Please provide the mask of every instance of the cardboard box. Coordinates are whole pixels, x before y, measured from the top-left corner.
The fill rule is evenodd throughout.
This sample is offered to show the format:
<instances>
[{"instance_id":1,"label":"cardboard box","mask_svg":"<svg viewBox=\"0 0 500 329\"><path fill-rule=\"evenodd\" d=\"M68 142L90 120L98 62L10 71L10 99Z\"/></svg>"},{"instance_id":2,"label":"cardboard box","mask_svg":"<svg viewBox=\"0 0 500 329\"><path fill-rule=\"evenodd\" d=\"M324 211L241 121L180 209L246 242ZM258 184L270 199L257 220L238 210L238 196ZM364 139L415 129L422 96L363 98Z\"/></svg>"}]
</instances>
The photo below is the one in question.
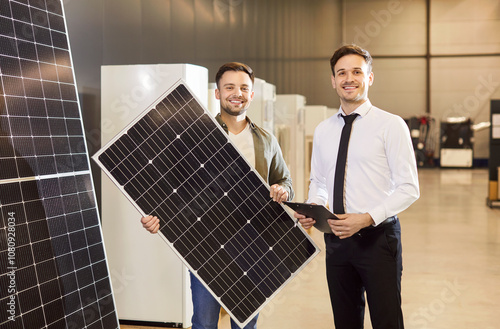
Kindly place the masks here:
<instances>
[{"instance_id":1,"label":"cardboard box","mask_svg":"<svg viewBox=\"0 0 500 329\"><path fill-rule=\"evenodd\" d=\"M499 191L499 186L497 181L490 181L489 195L489 199L490 201L494 201L498 200Z\"/></svg>"}]
</instances>

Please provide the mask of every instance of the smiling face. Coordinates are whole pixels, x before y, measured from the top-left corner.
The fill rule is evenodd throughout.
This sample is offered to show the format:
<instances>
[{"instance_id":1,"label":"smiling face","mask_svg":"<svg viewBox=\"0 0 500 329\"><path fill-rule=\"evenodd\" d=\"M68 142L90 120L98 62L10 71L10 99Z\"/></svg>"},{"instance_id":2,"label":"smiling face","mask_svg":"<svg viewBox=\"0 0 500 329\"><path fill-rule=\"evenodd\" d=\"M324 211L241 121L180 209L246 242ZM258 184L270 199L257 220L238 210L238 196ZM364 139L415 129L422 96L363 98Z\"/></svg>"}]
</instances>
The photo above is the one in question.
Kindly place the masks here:
<instances>
[{"instance_id":1,"label":"smiling face","mask_svg":"<svg viewBox=\"0 0 500 329\"><path fill-rule=\"evenodd\" d=\"M332 86L337 92L340 98L342 108L351 112L368 99L368 89L373 83L374 76L365 60L361 55L349 54L340 58L335 65L334 69L335 75L332 75Z\"/></svg>"},{"instance_id":2,"label":"smiling face","mask_svg":"<svg viewBox=\"0 0 500 329\"><path fill-rule=\"evenodd\" d=\"M220 106L222 111L232 116L238 116L246 112L254 96L252 81L248 74L242 71L225 71L219 82L218 87L215 91L216 99L220 99Z\"/></svg>"}]
</instances>

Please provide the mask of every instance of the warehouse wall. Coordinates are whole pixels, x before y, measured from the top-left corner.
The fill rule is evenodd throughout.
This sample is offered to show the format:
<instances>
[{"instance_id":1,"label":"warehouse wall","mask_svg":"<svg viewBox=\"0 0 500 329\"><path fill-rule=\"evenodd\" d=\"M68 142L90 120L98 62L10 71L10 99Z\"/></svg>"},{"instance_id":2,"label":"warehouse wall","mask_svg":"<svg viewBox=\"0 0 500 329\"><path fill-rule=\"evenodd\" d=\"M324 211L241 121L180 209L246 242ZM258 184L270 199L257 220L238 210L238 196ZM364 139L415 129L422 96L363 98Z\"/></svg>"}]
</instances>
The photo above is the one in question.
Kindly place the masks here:
<instances>
[{"instance_id":1,"label":"warehouse wall","mask_svg":"<svg viewBox=\"0 0 500 329\"><path fill-rule=\"evenodd\" d=\"M235 60L246 62L255 70L258 77L276 85L279 93L300 93L306 95L317 103L333 105L334 99L331 94L328 60L333 50L341 44L341 1L323 0L310 1L292 0L144 0L90 0L86 1L66 0L65 4L69 31L72 43L77 79L80 87L88 86L99 87L99 65L126 64L182 63L202 65L209 69L211 80L220 65L225 62Z\"/></svg>"},{"instance_id":2,"label":"warehouse wall","mask_svg":"<svg viewBox=\"0 0 500 329\"><path fill-rule=\"evenodd\" d=\"M419 116L426 113L426 96L425 92L426 72L426 62L424 57L426 52L426 6L424 0L404 1L388 1L350 0L344 2L344 13L343 36L344 42L349 43L353 42L369 50L375 58L373 67L375 75L374 85L370 90L369 96L373 104L381 108L404 117Z\"/></svg>"},{"instance_id":3,"label":"warehouse wall","mask_svg":"<svg viewBox=\"0 0 500 329\"><path fill-rule=\"evenodd\" d=\"M451 116L463 116L470 117L474 123L489 121L490 105L490 98L499 98L500 86L500 24L500 2L492 0L476 0L448 1L432 1L431 16L432 27L431 32L431 55L442 56L433 58L431 62L431 77L432 95L431 102L433 115L438 118L445 118ZM487 158L489 154L489 133L487 129L475 133L475 143L474 152L476 158Z\"/></svg>"},{"instance_id":4,"label":"warehouse wall","mask_svg":"<svg viewBox=\"0 0 500 329\"><path fill-rule=\"evenodd\" d=\"M219 66L227 61L240 61L248 63L256 72L256 76L275 85L278 93L306 95L310 102L318 104L336 104L337 100L331 90L328 60L333 50L341 44L341 0L317 0L313 1L289 0L90 0L84 1L64 0L69 35L88 144L89 153L93 154L101 147L100 132L100 65L150 64L165 63L188 63L208 67L211 82ZM93 164L94 178L98 200L100 200L100 170Z\"/></svg>"},{"instance_id":5,"label":"warehouse wall","mask_svg":"<svg viewBox=\"0 0 500 329\"><path fill-rule=\"evenodd\" d=\"M372 102L382 108L405 117L423 115L428 111L438 122L449 117L465 116L471 118L474 123L489 121L489 100L498 96L500 87L500 0L462 0L458 1L438 0L430 0L430 109L426 105L426 0L409 0L393 1L343 0L343 42L355 42L369 49L375 59L375 82L370 92ZM487 129L475 133L474 158L488 158L489 133Z\"/></svg>"},{"instance_id":6,"label":"warehouse wall","mask_svg":"<svg viewBox=\"0 0 500 329\"><path fill-rule=\"evenodd\" d=\"M100 65L120 64L191 63L208 67L211 80L220 63L233 60L247 62L255 69L257 76L275 85L279 94L295 93L305 95L308 104L339 107L338 99L331 88L328 60L334 49L343 43L354 42L369 49L375 58L375 83L370 92L372 102L382 108L405 117L424 115L428 112L439 121L451 116L466 115L476 123L488 120L490 98L499 93L500 77L500 0L430 0L430 108L426 104L426 0L317 0L313 1L293 0L105 0L64 0L77 80L82 99L86 129L90 137L89 147L91 154L99 148L99 124L100 82ZM476 133L475 158L488 158L488 131L484 130Z\"/></svg>"}]
</instances>

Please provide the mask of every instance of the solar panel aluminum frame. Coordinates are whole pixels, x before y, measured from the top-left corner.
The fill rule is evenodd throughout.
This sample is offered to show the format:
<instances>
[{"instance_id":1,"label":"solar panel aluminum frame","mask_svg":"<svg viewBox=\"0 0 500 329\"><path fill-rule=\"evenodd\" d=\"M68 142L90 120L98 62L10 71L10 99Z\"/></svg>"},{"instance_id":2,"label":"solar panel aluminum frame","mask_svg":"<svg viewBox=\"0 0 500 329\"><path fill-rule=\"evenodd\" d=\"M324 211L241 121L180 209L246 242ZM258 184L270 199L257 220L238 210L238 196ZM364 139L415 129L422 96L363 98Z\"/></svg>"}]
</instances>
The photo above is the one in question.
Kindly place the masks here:
<instances>
[{"instance_id":1,"label":"solar panel aluminum frame","mask_svg":"<svg viewBox=\"0 0 500 329\"><path fill-rule=\"evenodd\" d=\"M248 166L252 172L254 172L262 184L269 190L269 186L258 173L239 152L222 128L211 114L207 110L198 99L196 95L190 90L188 85L181 79L171 86L166 92L159 97L121 131L97 152L91 157L109 178L118 188L139 212L143 216L150 215L142 209L100 160L99 157L131 128L137 123L178 87L182 85L188 90L193 98L203 110L206 115L212 120L214 125L226 138L226 142L232 144L238 153ZM198 274L174 246L174 244L167 239L161 230L157 232L167 245L169 245L176 255L180 258L183 263L204 285L238 325L243 327L255 317L267 304L274 297L320 252L320 250L304 229L298 224L295 221L284 206L280 205L281 209L302 233L315 250L305 262L294 272L288 278L269 298L259 307L244 321L240 321L208 285Z\"/></svg>"}]
</instances>

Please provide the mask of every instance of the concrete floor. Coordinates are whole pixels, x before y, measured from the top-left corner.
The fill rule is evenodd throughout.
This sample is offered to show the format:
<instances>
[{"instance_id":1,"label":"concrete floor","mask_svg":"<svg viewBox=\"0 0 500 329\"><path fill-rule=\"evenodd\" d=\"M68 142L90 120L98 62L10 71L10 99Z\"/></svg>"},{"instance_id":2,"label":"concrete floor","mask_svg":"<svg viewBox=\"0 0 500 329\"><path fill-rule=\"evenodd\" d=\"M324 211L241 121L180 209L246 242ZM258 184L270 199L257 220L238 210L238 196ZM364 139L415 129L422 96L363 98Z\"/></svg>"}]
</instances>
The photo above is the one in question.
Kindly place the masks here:
<instances>
[{"instance_id":1,"label":"concrete floor","mask_svg":"<svg viewBox=\"0 0 500 329\"><path fill-rule=\"evenodd\" d=\"M493 329L500 328L500 209L486 207L488 188L488 173L486 169L461 170L449 169L420 169L419 174L421 190L421 198L400 216L403 233L403 250L404 266L402 287L405 324L406 329L468 329L472 328ZM258 329L275 329L279 328L296 329L310 328L319 329L329 329L334 328L325 277L324 252L322 252L261 311L258 323ZM322 234L313 229L311 236L323 250ZM221 318L219 329L229 329L229 316L225 313ZM150 327L122 326L123 329L152 328ZM364 328L371 328L368 312Z\"/></svg>"}]
</instances>

